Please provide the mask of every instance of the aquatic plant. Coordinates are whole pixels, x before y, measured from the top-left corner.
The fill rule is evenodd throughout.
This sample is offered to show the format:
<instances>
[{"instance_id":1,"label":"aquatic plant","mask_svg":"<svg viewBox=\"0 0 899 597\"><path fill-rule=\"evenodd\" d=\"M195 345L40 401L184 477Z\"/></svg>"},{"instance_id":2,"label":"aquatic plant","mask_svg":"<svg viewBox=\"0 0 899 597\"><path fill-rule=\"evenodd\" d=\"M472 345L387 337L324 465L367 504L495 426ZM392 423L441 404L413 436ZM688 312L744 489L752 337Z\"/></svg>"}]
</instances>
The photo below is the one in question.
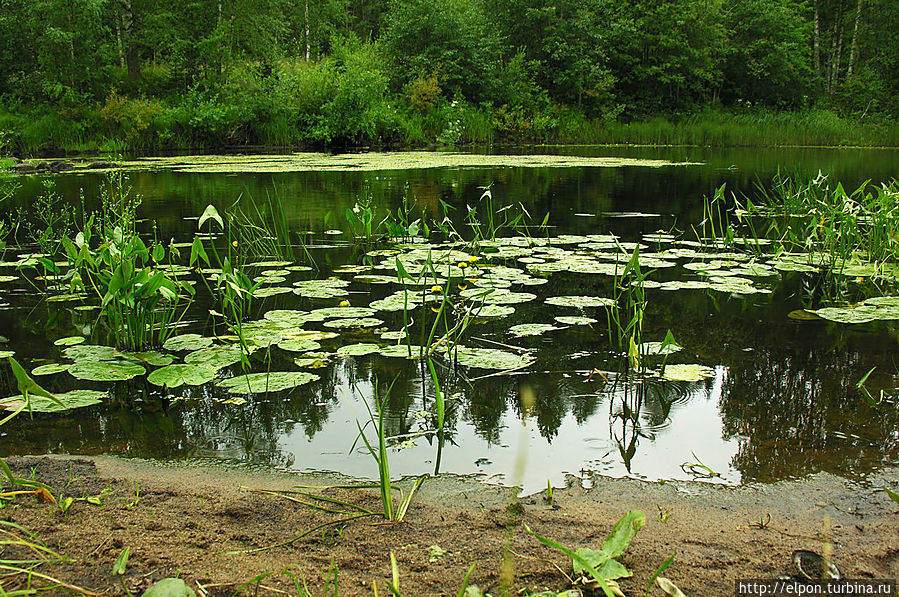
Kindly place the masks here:
<instances>
[{"instance_id":1,"label":"aquatic plant","mask_svg":"<svg viewBox=\"0 0 899 597\"><path fill-rule=\"evenodd\" d=\"M162 344L174 330L174 324L184 316L195 292L192 286L178 278L172 260L177 251L173 245L166 246L154 239L147 245L135 229L136 210L141 198L132 193L123 177L108 179L100 213L89 215L74 240L64 236L62 242L70 269L69 278L72 289L92 293L100 302L100 313L115 346L131 350L141 350Z\"/></svg>"},{"instance_id":2,"label":"aquatic plant","mask_svg":"<svg viewBox=\"0 0 899 597\"><path fill-rule=\"evenodd\" d=\"M289 203L283 188L273 185L271 190L266 190L264 202L240 195L225 212L229 242L237 242L245 259L276 258L294 262L296 257L292 240L292 232L284 206ZM300 246L304 248L304 255L308 259L309 255L304 246L305 234L298 234Z\"/></svg>"},{"instance_id":3,"label":"aquatic plant","mask_svg":"<svg viewBox=\"0 0 899 597\"><path fill-rule=\"evenodd\" d=\"M245 353L247 352L243 326L244 321L250 314L254 292L260 287L261 282L254 283L241 269L235 266L232 258L234 249L240 247L239 241L233 240L227 243L224 256L220 255L219 250L214 241L210 241L210 251L206 251L204 243L200 236L194 235L188 264L193 267L203 263L208 267L213 267L213 286L205 276L201 278L209 291L217 300L226 324L234 330ZM204 225L209 221L208 235L214 239L212 223L218 223L221 229L225 230L225 224L217 209L212 205L208 205L198 220L198 230L202 230ZM245 354L241 361L247 364Z\"/></svg>"},{"instance_id":4,"label":"aquatic plant","mask_svg":"<svg viewBox=\"0 0 899 597\"><path fill-rule=\"evenodd\" d=\"M699 231L693 228L700 242L709 242L714 246L729 247L733 245L735 235L735 231L730 222L729 217L730 210L726 206L725 185L723 184L714 191L713 197L703 196L703 217L699 224Z\"/></svg>"},{"instance_id":5,"label":"aquatic plant","mask_svg":"<svg viewBox=\"0 0 899 597\"><path fill-rule=\"evenodd\" d=\"M375 380L374 396L376 403L376 409L374 413L366 401L365 405L370 419L363 425L357 419L358 436L351 449L353 451L361 438L378 469L378 478L384 518L390 521L401 522L404 517L413 496L424 478L419 478L405 497L401 498L398 509L394 509L392 493L393 487L390 476L387 439L384 423L385 423L384 403L389 396L396 379L385 390L383 397L380 393L378 384ZM364 431L369 424L375 429L375 440L370 440Z\"/></svg>"},{"instance_id":6,"label":"aquatic plant","mask_svg":"<svg viewBox=\"0 0 899 597\"><path fill-rule=\"evenodd\" d=\"M42 544L34 534L18 524L8 521L0 521L0 540L5 552L11 549L22 549L31 555L24 559L14 556L0 558L0 569L5 573L0 581L0 594L33 594L43 590L58 588L86 595L97 594L35 570L42 565L65 562L66 558ZM62 410L67 407L59 398L36 383L13 357L8 357L22 399L15 405L6 405L7 409L14 408L13 412L0 420L0 427L25 411L32 411L32 400L38 397ZM30 495L40 500L56 506L58 502L50 487L34 479L17 477L4 460L0 459L3 480L9 487L0 491L0 507L21 496ZM19 581L25 582L29 588L28 592L19 593ZM16 581L15 589L6 583L11 580ZM48 585L41 587L36 584L41 581Z\"/></svg>"},{"instance_id":7,"label":"aquatic plant","mask_svg":"<svg viewBox=\"0 0 899 597\"><path fill-rule=\"evenodd\" d=\"M393 240L399 240L408 241L418 237L420 233L426 240L430 235L430 230L426 218L423 213L420 217L413 220L412 207L414 201L411 197L408 190L403 196L401 204L395 211L395 217L393 212L389 212L382 222L389 237Z\"/></svg>"},{"instance_id":8,"label":"aquatic plant","mask_svg":"<svg viewBox=\"0 0 899 597\"><path fill-rule=\"evenodd\" d=\"M899 237L896 232L899 221L899 183L895 180L879 186L866 182L848 193L840 183L832 184L826 175L820 174L814 179L801 185L787 176L777 175L773 181L770 190L764 191L762 200L747 209L748 215L764 216L770 221L765 235L785 251L801 250L808 253L810 263L820 256L829 268L839 270L855 259L871 263L896 262L899 257Z\"/></svg>"}]
</instances>

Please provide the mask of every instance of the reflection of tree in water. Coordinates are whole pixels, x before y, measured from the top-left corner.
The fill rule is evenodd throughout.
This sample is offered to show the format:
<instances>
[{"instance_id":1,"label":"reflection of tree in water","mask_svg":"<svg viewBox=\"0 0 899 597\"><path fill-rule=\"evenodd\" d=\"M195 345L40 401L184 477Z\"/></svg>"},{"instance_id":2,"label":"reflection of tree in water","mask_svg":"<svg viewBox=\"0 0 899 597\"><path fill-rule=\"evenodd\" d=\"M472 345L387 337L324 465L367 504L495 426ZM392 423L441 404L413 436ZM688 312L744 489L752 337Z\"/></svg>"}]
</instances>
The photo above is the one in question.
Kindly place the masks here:
<instances>
[{"instance_id":1,"label":"reflection of tree in water","mask_svg":"<svg viewBox=\"0 0 899 597\"><path fill-rule=\"evenodd\" d=\"M819 471L847 474L866 471L879 464L895 462L899 441L895 434L899 426L899 413L885 404L874 408L856 391L855 384L866 371L876 365L879 372L896 371L893 360L895 341L881 333L881 325L843 326L822 322L790 322L777 326L759 326L747 332L755 351L733 359L724 388L721 404L725 433L740 438L739 450L734 462L745 478L763 480L796 476Z\"/></svg>"},{"instance_id":2,"label":"reflection of tree in water","mask_svg":"<svg viewBox=\"0 0 899 597\"><path fill-rule=\"evenodd\" d=\"M753 352L753 358L732 366L725 381L721 406L726 436L740 438L738 451L733 464L742 474L744 479L771 480L821 471L843 474L861 473L878 464L894 462L899 443L896 434L899 424L896 409L886 404L872 408L855 390L854 385L863 372L867 359L858 351L844 349L828 351L808 347L770 346Z\"/></svg>"}]
</instances>

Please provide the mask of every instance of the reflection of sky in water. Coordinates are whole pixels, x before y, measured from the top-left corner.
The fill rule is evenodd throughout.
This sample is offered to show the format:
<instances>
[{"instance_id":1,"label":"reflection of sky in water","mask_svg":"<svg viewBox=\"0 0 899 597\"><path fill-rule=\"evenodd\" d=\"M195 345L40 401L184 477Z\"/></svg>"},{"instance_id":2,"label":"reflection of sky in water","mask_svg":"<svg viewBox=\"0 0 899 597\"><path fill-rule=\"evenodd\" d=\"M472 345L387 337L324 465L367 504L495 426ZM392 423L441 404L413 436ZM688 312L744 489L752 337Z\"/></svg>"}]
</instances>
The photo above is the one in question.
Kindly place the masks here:
<instances>
[{"instance_id":1,"label":"reflection of sky in water","mask_svg":"<svg viewBox=\"0 0 899 597\"><path fill-rule=\"evenodd\" d=\"M608 396L596 411L580 424L573 414L567 412L551 442L540 435L535 416L528 416L524 431L518 413L508 408L501 417L498 443L488 442L468 420L457 423L453 439L458 446L446 441L441 457L440 472L469 474L475 471L487 481L506 484L521 483L528 494L545 488L548 480L556 486L564 485L566 475L584 476L592 472L614 477L629 476L613 435L621 437L619 421L609 422ZM720 481L735 484L740 482L740 473L730 467L737 448L736 440L724 440L718 404L726 369L718 367L715 378L706 384L694 384L688 395L671 406L670 417L664 424L644 427L631 462L631 476L647 479L689 479L680 464L696 461L694 454L708 467L722 475ZM282 453L293 457L292 470L330 470L368 479L375 473L374 463L360 441L354 454L348 453L357 432L355 419L365 420L367 413L364 405L346 384L338 389L341 399L332 412L325 430L308 438L300 425L280 436L279 446ZM394 477L433 473L436 454L436 440L418 436L414 445L390 452L391 473ZM357 383L358 390L369 395L374 391L369 384ZM520 478L516 470L519 457L525 459ZM520 446L523 439L527 442L524 452ZM369 438L374 438L373 430L369 428Z\"/></svg>"}]
</instances>

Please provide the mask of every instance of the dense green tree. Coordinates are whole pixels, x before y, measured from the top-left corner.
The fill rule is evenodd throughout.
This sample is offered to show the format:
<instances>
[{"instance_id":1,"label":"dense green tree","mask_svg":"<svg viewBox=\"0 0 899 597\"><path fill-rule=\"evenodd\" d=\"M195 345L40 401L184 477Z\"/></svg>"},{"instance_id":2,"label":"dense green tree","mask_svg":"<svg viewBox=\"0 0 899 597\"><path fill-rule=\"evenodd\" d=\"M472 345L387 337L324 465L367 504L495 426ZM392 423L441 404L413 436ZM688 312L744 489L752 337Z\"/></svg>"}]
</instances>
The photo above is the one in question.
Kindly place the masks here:
<instances>
[{"instance_id":1,"label":"dense green tree","mask_svg":"<svg viewBox=\"0 0 899 597\"><path fill-rule=\"evenodd\" d=\"M508 32L507 45L522 51L529 62L529 70L535 74L536 82L557 101L583 108L591 115L599 115L612 104L611 89L615 81L607 65L608 60L604 49L609 41L608 25L612 3L607 0L529 0L519 3L511 3L493 0L490 11Z\"/></svg>"},{"instance_id":2,"label":"dense green tree","mask_svg":"<svg viewBox=\"0 0 899 597\"><path fill-rule=\"evenodd\" d=\"M441 89L448 97L461 96L477 102L488 100L499 56L499 38L488 18L482 2L478 0L391 0L382 39L385 49L394 62L394 76L401 86L418 77L426 77L436 74Z\"/></svg>"},{"instance_id":3,"label":"dense green tree","mask_svg":"<svg viewBox=\"0 0 899 597\"><path fill-rule=\"evenodd\" d=\"M492 140L496 132L524 140L580 139L584 129L603 130L614 121L660 115L680 117L713 106L751 105L762 109L822 108L857 118L880 121L899 117L899 7L897 0L552 0L189 0L0 0L0 124L4 137L32 150L55 136L57 145L79 144L85 139L112 139L127 146L204 145L266 142L365 143L399 138L418 143L435 140Z\"/></svg>"},{"instance_id":4,"label":"dense green tree","mask_svg":"<svg viewBox=\"0 0 899 597\"><path fill-rule=\"evenodd\" d=\"M110 41L104 18L110 8L106 0L33 0L29 2L6 0L0 4L0 32L4 38L0 44L3 65L1 70L6 80L6 91L23 98L69 105L79 104L100 94L107 80L110 61Z\"/></svg>"},{"instance_id":5,"label":"dense green tree","mask_svg":"<svg viewBox=\"0 0 899 597\"><path fill-rule=\"evenodd\" d=\"M633 0L626 3L621 3L610 29L609 49L611 70L617 80L616 89L618 97L626 104L628 112L637 114L684 110L713 100L722 80L721 68L726 42L726 33L723 25L721 0Z\"/></svg>"},{"instance_id":6,"label":"dense green tree","mask_svg":"<svg viewBox=\"0 0 899 597\"><path fill-rule=\"evenodd\" d=\"M808 43L812 32L812 24L804 20L793 0L738 0L729 2L724 11L725 23L729 33L727 57L723 69L722 99L726 104L741 101L779 107L797 107L809 101L813 90L813 74L811 62L811 48Z\"/></svg>"}]
</instances>

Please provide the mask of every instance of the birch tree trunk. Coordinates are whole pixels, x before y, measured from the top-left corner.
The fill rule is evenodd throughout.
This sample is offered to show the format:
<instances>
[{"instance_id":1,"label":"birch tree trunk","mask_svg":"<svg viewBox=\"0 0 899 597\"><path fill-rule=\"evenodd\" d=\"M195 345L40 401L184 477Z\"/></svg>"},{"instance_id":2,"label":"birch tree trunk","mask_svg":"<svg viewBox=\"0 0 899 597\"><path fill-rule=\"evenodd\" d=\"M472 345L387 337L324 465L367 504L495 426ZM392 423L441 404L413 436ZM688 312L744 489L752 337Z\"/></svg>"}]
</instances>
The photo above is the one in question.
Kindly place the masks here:
<instances>
[{"instance_id":1,"label":"birch tree trunk","mask_svg":"<svg viewBox=\"0 0 899 597\"><path fill-rule=\"evenodd\" d=\"M124 51L125 66L127 66L128 75L129 79L134 80L138 79L140 75L140 68L138 51L133 39L134 35L134 21L131 0L119 0L119 20L121 39L121 45Z\"/></svg>"},{"instance_id":2,"label":"birch tree trunk","mask_svg":"<svg viewBox=\"0 0 899 597\"><path fill-rule=\"evenodd\" d=\"M839 7L834 23L832 38L830 63L827 77L826 92L831 96L835 91L836 82L839 68L842 45L843 25L843 0L840 0Z\"/></svg>"},{"instance_id":3,"label":"birch tree trunk","mask_svg":"<svg viewBox=\"0 0 899 597\"><path fill-rule=\"evenodd\" d=\"M816 0L814 4L814 42L813 46L814 52L814 67L816 75L821 76L821 64L820 41L820 18L818 2Z\"/></svg>"},{"instance_id":4,"label":"birch tree trunk","mask_svg":"<svg viewBox=\"0 0 899 597\"><path fill-rule=\"evenodd\" d=\"M863 0L858 0L853 34L848 67L847 74L847 79L851 78L853 74L858 53L858 37L861 15L863 6Z\"/></svg>"},{"instance_id":5,"label":"birch tree trunk","mask_svg":"<svg viewBox=\"0 0 899 597\"><path fill-rule=\"evenodd\" d=\"M310 59L310 47L311 49L310 37L309 7L308 0L306 0L304 9L305 11L304 17L305 29L305 59L307 63Z\"/></svg>"}]
</instances>

